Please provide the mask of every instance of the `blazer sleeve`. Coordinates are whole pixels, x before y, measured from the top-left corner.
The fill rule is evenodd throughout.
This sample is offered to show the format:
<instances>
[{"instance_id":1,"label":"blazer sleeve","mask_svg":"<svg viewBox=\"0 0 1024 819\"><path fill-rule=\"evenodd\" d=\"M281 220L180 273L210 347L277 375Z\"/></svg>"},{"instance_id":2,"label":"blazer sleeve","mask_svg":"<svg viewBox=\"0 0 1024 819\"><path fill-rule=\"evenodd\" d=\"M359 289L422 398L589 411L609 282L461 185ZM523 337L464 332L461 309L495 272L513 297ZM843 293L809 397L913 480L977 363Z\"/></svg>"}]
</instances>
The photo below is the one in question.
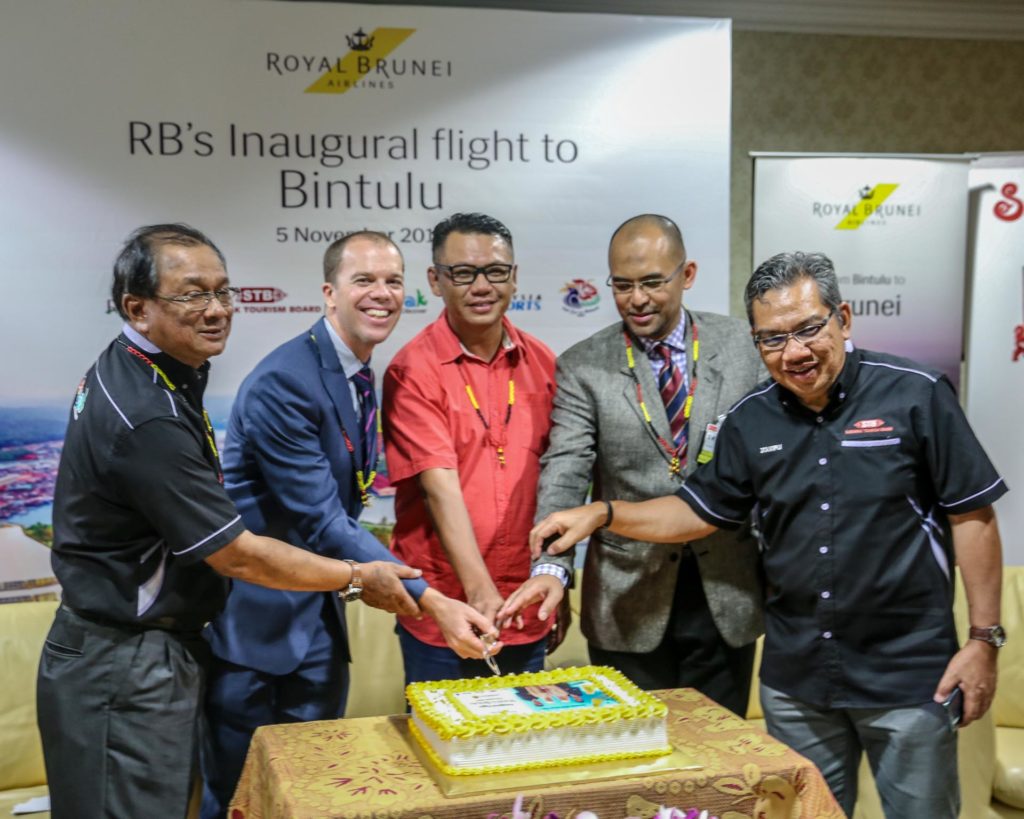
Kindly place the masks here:
<instances>
[{"instance_id":1,"label":"blazer sleeve","mask_svg":"<svg viewBox=\"0 0 1024 819\"><path fill-rule=\"evenodd\" d=\"M334 422L331 407L311 396L299 372L277 369L266 372L247 392L242 422L251 452L273 498L288 514L290 523L307 549L337 559L347 558L362 562L378 561L401 562L346 511L335 475L321 435L321 425ZM428 586L422 579L403 581L410 594L417 599ZM331 457L348 458L348 454L340 445Z\"/></svg>"},{"instance_id":2,"label":"blazer sleeve","mask_svg":"<svg viewBox=\"0 0 1024 819\"><path fill-rule=\"evenodd\" d=\"M592 394L582 383L572 362L560 357L556 364L556 388L552 409L548 448L541 459L541 472L538 485L537 521L552 512L580 505L586 501L591 485L596 457L597 427L597 410ZM559 564L572 576L574 548L558 556L542 556L537 562Z\"/></svg>"}]
</instances>

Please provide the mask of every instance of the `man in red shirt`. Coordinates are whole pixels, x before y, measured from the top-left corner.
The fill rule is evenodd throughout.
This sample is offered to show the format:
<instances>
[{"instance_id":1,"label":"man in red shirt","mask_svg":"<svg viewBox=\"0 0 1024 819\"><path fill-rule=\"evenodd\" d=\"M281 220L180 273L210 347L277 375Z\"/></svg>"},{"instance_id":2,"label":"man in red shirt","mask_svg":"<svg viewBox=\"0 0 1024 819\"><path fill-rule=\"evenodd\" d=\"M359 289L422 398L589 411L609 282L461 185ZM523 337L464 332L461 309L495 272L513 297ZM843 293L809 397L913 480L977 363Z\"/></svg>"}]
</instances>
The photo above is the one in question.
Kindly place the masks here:
<instances>
[{"instance_id":1,"label":"man in red shirt","mask_svg":"<svg viewBox=\"0 0 1024 819\"><path fill-rule=\"evenodd\" d=\"M384 376L383 415L389 477L396 486L396 522L391 547L400 559L423 570L423 579L441 593L466 601L491 621L507 596L530 576L530 558L527 539L534 518L540 457L546 448L554 386L554 355L541 341L515 328L504 316L517 285L511 233L501 222L482 214L456 214L436 225L433 234L433 265L427 270L431 291L445 301L444 313L398 352ZM400 616L398 630L408 682L483 676L490 673L482 660L462 659L451 651L434 621ZM525 612L523 630L510 629L501 653L501 671L511 674L542 669L549 622L537 619L536 606Z\"/></svg>"}]
</instances>

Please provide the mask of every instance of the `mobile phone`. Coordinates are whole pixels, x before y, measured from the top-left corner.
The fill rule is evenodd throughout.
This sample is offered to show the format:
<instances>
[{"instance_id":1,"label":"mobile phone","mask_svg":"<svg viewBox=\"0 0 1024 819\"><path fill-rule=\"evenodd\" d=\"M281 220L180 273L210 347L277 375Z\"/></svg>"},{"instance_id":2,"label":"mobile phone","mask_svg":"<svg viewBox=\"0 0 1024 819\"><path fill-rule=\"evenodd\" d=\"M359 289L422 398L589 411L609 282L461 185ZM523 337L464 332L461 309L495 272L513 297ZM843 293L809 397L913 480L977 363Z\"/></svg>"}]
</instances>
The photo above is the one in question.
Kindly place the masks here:
<instances>
[{"instance_id":1,"label":"mobile phone","mask_svg":"<svg viewBox=\"0 0 1024 819\"><path fill-rule=\"evenodd\" d=\"M925 708L948 720L950 725L955 728L961 722L963 714L963 693L958 685L952 692L943 702L939 703L932 701L926 704Z\"/></svg>"},{"instance_id":2,"label":"mobile phone","mask_svg":"<svg viewBox=\"0 0 1024 819\"><path fill-rule=\"evenodd\" d=\"M958 685L946 700L942 703L942 707L946 712L950 721L951 725L956 726L961 722L963 714L963 692Z\"/></svg>"}]
</instances>

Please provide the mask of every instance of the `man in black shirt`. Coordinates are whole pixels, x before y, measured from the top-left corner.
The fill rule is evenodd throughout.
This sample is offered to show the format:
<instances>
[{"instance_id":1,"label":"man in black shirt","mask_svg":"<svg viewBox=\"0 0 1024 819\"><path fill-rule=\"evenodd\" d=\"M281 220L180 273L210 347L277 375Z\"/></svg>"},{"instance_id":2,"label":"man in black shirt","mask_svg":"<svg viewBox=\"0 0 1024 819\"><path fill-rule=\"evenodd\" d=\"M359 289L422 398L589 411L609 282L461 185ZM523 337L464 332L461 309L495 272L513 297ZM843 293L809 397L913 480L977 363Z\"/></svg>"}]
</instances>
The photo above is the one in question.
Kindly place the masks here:
<instances>
[{"instance_id":1,"label":"man in black shirt","mask_svg":"<svg viewBox=\"0 0 1024 819\"><path fill-rule=\"evenodd\" d=\"M547 550L560 553L602 525L620 535L657 542L674 542L740 526L754 513L761 533L767 593L765 649L761 672L762 702L770 732L816 762L848 815L853 813L859 757L866 750L888 817L957 817L959 806L954 725L962 696L962 725L981 717L990 705L995 691L997 649L1006 639L1000 621L1001 547L992 503L1007 490L972 432L945 377L911 361L869 351L847 350L853 314L841 297L831 260L821 254L777 255L757 268L746 288L746 302L753 338L772 377L735 405L720 430L712 461L689 478L677 494L642 503L598 503L550 515L531 532L531 548L538 553L543 539L562 532ZM951 609L954 561L960 567L966 591L972 638L959 650Z\"/></svg>"},{"instance_id":2,"label":"man in black shirt","mask_svg":"<svg viewBox=\"0 0 1024 819\"><path fill-rule=\"evenodd\" d=\"M44 646L38 676L38 714L54 817L184 817L196 768L204 644L198 632L223 607L229 576L281 589L324 591L347 589L360 571L363 587L374 588L389 609L418 610L400 582L420 573L395 562L377 561L357 567L248 532L226 493L212 427L201 403L211 356L223 352L230 329L234 296L220 251L200 232L181 224L143 227L131 236L115 262L111 296L126 324L81 381L73 403L55 490L53 566L63 588L63 600Z\"/></svg>"}]
</instances>

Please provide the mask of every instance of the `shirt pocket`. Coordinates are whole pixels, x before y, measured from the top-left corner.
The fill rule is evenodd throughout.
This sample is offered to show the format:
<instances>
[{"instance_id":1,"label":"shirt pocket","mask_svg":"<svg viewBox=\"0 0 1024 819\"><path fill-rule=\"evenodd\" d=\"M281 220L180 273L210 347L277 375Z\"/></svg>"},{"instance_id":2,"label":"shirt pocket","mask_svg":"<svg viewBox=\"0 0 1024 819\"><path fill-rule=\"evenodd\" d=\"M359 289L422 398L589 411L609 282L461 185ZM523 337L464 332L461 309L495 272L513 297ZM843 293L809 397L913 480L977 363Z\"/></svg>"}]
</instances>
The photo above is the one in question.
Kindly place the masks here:
<instances>
[{"instance_id":1,"label":"shirt pocket","mask_svg":"<svg viewBox=\"0 0 1024 819\"><path fill-rule=\"evenodd\" d=\"M891 437L893 438L875 439L870 439L866 440L862 439L842 440L839 444L843 447L861 449L881 449L887 447L898 447L902 442L901 437Z\"/></svg>"},{"instance_id":2,"label":"shirt pocket","mask_svg":"<svg viewBox=\"0 0 1024 819\"><path fill-rule=\"evenodd\" d=\"M516 436L517 442L538 457L542 456L548 446L552 403L552 395L546 392L516 392L514 409L510 421L510 432Z\"/></svg>"}]
</instances>

